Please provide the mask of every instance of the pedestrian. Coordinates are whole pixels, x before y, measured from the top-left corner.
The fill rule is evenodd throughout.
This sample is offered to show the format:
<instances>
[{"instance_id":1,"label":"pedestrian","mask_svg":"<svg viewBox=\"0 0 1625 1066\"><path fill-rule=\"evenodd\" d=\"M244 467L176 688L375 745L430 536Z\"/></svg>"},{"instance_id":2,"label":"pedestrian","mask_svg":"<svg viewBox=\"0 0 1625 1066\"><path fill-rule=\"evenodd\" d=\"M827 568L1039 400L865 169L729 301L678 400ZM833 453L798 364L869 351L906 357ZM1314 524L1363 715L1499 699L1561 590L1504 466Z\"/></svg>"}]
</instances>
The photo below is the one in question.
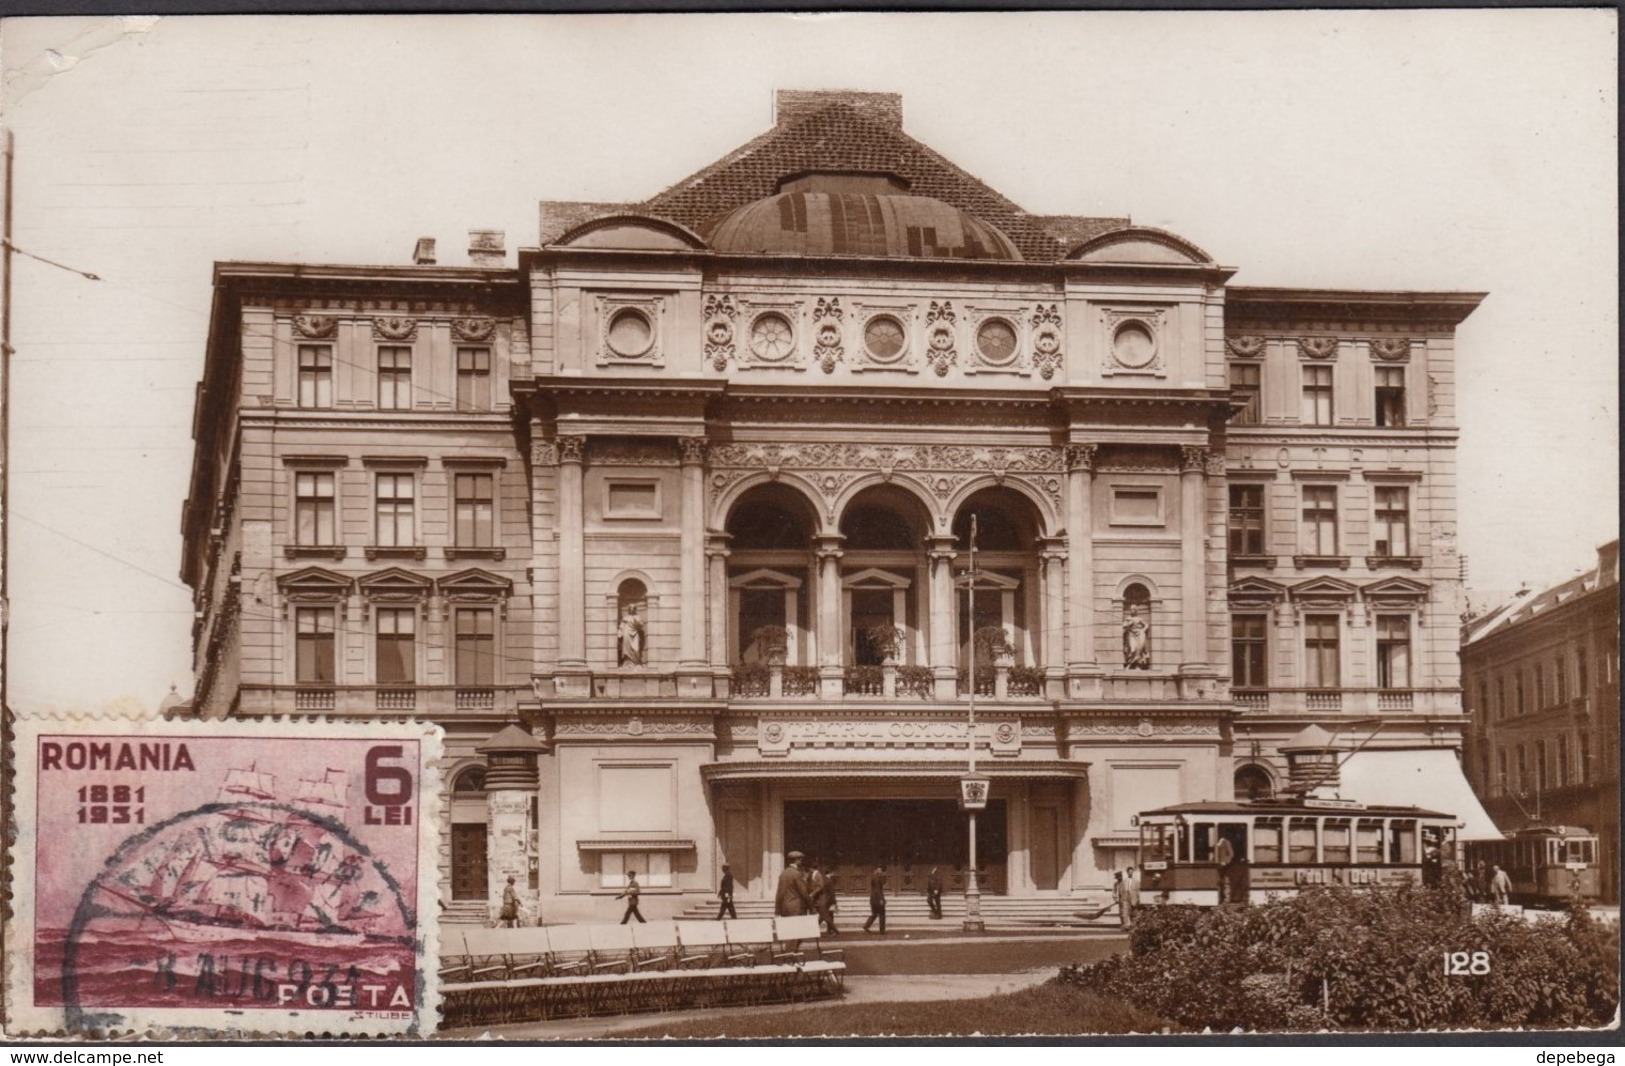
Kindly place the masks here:
<instances>
[{"instance_id":1,"label":"pedestrian","mask_svg":"<svg viewBox=\"0 0 1625 1066\"><path fill-rule=\"evenodd\" d=\"M799 916L813 911L801 865L805 855L799 851L792 851L787 854L787 864L779 878L775 899L775 915L780 916Z\"/></svg>"},{"instance_id":2,"label":"pedestrian","mask_svg":"<svg viewBox=\"0 0 1625 1066\"><path fill-rule=\"evenodd\" d=\"M519 917L519 900L515 887L515 880L514 876L508 876L502 896L502 900L499 913L499 924L505 928L512 928L517 926Z\"/></svg>"},{"instance_id":3,"label":"pedestrian","mask_svg":"<svg viewBox=\"0 0 1625 1066\"><path fill-rule=\"evenodd\" d=\"M883 864L876 867L869 880L871 914L863 927L866 933L878 919L880 935L884 935L886 930L886 899L885 890L887 878L886 868Z\"/></svg>"},{"instance_id":4,"label":"pedestrian","mask_svg":"<svg viewBox=\"0 0 1625 1066\"><path fill-rule=\"evenodd\" d=\"M723 864L721 878L718 891L719 909L717 916L718 921L722 920L725 916L737 920L737 915L734 905L734 896L735 884L729 864Z\"/></svg>"},{"instance_id":5,"label":"pedestrian","mask_svg":"<svg viewBox=\"0 0 1625 1066\"><path fill-rule=\"evenodd\" d=\"M931 919L936 919L940 920L943 916L942 907L942 881L939 868L934 865L929 872L927 880L927 901Z\"/></svg>"},{"instance_id":6,"label":"pedestrian","mask_svg":"<svg viewBox=\"0 0 1625 1066\"><path fill-rule=\"evenodd\" d=\"M838 930L835 925L834 912L836 905L832 868L814 862L811 868L812 900L820 919L821 925L827 928L829 936L838 936Z\"/></svg>"},{"instance_id":7,"label":"pedestrian","mask_svg":"<svg viewBox=\"0 0 1625 1066\"><path fill-rule=\"evenodd\" d=\"M1128 896L1128 885L1122 871L1115 871L1112 889L1112 898L1119 911L1120 926L1127 928L1131 923L1131 906Z\"/></svg>"},{"instance_id":8,"label":"pedestrian","mask_svg":"<svg viewBox=\"0 0 1625 1066\"><path fill-rule=\"evenodd\" d=\"M1234 861L1235 853L1234 846L1228 838L1220 837L1214 851L1214 859L1218 867L1218 879L1219 903L1231 902L1230 867Z\"/></svg>"},{"instance_id":9,"label":"pedestrian","mask_svg":"<svg viewBox=\"0 0 1625 1066\"><path fill-rule=\"evenodd\" d=\"M628 882L622 893L617 896L616 900L627 898L627 907L620 924L627 924L632 917L636 917L641 924L646 921L639 911L639 898L641 889L637 881L635 871L627 871Z\"/></svg>"},{"instance_id":10,"label":"pedestrian","mask_svg":"<svg viewBox=\"0 0 1625 1066\"><path fill-rule=\"evenodd\" d=\"M1480 860L1474 866L1470 882L1470 893L1472 901L1479 903L1488 902L1488 875L1484 861Z\"/></svg>"},{"instance_id":11,"label":"pedestrian","mask_svg":"<svg viewBox=\"0 0 1625 1066\"><path fill-rule=\"evenodd\" d=\"M1509 877L1506 872L1497 865L1492 865L1489 889L1492 901L1499 906L1505 906L1509 901L1509 897L1512 885Z\"/></svg>"},{"instance_id":12,"label":"pedestrian","mask_svg":"<svg viewBox=\"0 0 1625 1066\"><path fill-rule=\"evenodd\" d=\"M1134 866L1128 866L1125 872L1125 882L1129 912L1129 924L1131 924L1140 906L1140 882L1138 872Z\"/></svg>"}]
</instances>

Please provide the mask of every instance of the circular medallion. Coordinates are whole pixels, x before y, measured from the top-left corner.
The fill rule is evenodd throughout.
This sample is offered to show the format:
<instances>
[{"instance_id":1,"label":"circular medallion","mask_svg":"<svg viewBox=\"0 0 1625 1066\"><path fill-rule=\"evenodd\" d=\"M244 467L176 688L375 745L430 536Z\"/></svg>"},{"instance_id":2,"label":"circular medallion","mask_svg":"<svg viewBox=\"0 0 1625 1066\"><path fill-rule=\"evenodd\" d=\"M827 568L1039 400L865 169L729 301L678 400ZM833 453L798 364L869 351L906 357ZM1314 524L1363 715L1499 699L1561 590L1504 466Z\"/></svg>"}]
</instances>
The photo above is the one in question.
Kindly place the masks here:
<instances>
[{"instance_id":1,"label":"circular medallion","mask_svg":"<svg viewBox=\"0 0 1625 1066\"><path fill-rule=\"evenodd\" d=\"M976 341L978 351L986 364L997 366L1008 365L1015 357L1017 349L1017 338L1014 328L1006 320L994 318L986 321L978 328Z\"/></svg>"},{"instance_id":2,"label":"circular medallion","mask_svg":"<svg viewBox=\"0 0 1625 1066\"><path fill-rule=\"evenodd\" d=\"M827 322L818 327L817 342L820 346L831 348L839 345L841 338L840 328L834 322Z\"/></svg>"},{"instance_id":3,"label":"circular medallion","mask_svg":"<svg viewBox=\"0 0 1625 1066\"><path fill-rule=\"evenodd\" d=\"M906 338L903 327L899 320L889 315L881 315L869 320L865 327L864 333L865 345L871 357L880 363L891 363L897 361L905 350Z\"/></svg>"},{"instance_id":4,"label":"circular medallion","mask_svg":"<svg viewBox=\"0 0 1625 1066\"><path fill-rule=\"evenodd\" d=\"M610 322L607 333L607 345L613 353L624 358L636 358L647 354L653 345L654 335L650 320L641 310L623 309L614 314Z\"/></svg>"},{"instance_id":5,"label":"circular medallion","mask_svg":"<svg viewBox=\"0 0 1625 1066\"><path fill-rule=\"evenodd\" d=\"M1060 339L1056 330L1051 327L1045 327L1037 333L1034 342L1034 346L1039 353L1046 356L1051 355L1058 351L1060 347Z\"/></svg>"},{"instance_id":6,"label":"circular medallion","mask_svg":"<svg viewBox=\"0 0 1625 1066\"><path fill-rule=\"evenodd\" d=\"M764 726L762 730L762 735L767 742L775 744L779 743L784 737L784 728L780 723L772 722Z\"/></svg>"},{"instance_id":7,"label":"circular medallion","mask_svg":"<svg viewBox=\"0 0 1625 1066\"><path fill-rule=\"evenodd\" d=\"M939 325L932 330L929 341L931 348L937 352L948 352L954 347L954 338L952 328L945 325Z\"/></svg>"},{"instance_id":8,"label":"circular medallion","mask_svg":"<svg viewBox=\"0 0 1625 1066\"><path fill-rule=\"evenodd\" d=\"M1112 347L1113 356L1120 365L1134 369L1146 367L1152 362L1156 353L1156 346L1150 330L1140 322L1128 322L1119 327L1114 335Z\"/></svg>"},{"instance_id":9,"label":"circular medallion","mask_svg":"<svg viewBox=\"0 0 1625 1066\"><path fill-rule=\"evenodd\" d=\"M999 743L1008 744L1014 741L1016 735L1016 731L1014 725L1008 722L1003 722L996 727L995 734L995 738Z\"/></svg>"},{"instance_id":10,"label":"circular medallion","mask_svg":"<svg viewBox=\"0 0 1625 1066\"><path fill-rule=\"evenodd\" d=\"M789 356L794 348L794 339L790 322L783 316L776 313L767 313L757 317L751 325L750 340L750 349L757 358L769 362L780 362Z\"/></svg>"},{"instance_id":11,"label":"circular medallion","mask_svg":"<svg viewBox=\"0 0 1625 1066\"><path fill-rule=\"evenodd\" d=\"M1141 720L1138 725L1137 730L1138 735L1142 737L1151 737L1154 733L1154 728L1152 723L1148 720Z\"/></svg>"},{"instance_id":12,"label":"circular medallion","mask_svg":"<svg viewBox=\"0 0 1625 1066\"><path fill-rule=\"evenodd\" d=\"M716 319L711 322L708 328L708 336L712 344L721 345L730 343L733 337L733 327L726 319Z\"/></svg>"}]
</instances>

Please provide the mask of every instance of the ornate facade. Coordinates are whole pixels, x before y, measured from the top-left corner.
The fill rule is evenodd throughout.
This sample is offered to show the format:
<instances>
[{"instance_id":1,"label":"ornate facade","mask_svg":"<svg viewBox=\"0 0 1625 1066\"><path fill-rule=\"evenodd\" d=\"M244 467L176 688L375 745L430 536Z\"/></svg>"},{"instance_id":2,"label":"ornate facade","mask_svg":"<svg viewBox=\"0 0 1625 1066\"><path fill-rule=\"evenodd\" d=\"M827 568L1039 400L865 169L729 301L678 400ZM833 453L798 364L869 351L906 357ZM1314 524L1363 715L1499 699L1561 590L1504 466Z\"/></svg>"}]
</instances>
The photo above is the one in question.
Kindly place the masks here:
<instances>
[{"instance_id":1,"label":"ornate facade","mask_svg":"<svg viewBox=\"0 0 1625 1066\"><path fill-rule=\"evenodd\" d=\"M771 131L642 204L542 203L540 241L506 267L495 235L476 233L470 266L377 267L221 263L197 428L198 453L186 516L186 578L198 592L196 714L420 714L448 733L447 901L479 906L514 872L551 921L599 915L632 869L644 884L646 909L667 913L708 897L728 861L744 898L768 896L785 850L799 849L851 875L887 861L904 891L965 860L965 827L952 799L972 741L992 789L977 848L992 892L1057 897L1102 890L1133 855L1132 816L1144 808L1274 788L1285 772L1278 745L1311 723L1374 748L1459 748L1453 331L1479 294L1228 288L1233 271L1180 237L1118 219L1031 215L902 132L901 100L886 94L784 92Z\"/></svg>"}]
</instances>

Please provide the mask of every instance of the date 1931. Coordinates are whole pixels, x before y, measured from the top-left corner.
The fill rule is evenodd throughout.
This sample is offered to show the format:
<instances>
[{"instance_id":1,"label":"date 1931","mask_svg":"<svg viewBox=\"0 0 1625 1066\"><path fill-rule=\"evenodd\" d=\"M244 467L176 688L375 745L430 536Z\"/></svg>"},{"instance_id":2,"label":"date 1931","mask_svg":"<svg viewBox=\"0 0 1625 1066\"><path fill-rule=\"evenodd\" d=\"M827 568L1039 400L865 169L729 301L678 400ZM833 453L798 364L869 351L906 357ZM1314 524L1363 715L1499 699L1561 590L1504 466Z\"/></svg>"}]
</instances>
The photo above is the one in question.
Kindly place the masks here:
<instances>
[{"instance_id":1,"label":"date 1931","mask_svg":"<svg viewBox=\"0 0 1625 1066\"><path fill-rule=\"evenodd\" d=\"M1446 976L1480 976L1489 974L1491 970L1490 953L1483 951L1468 952L1464 951L1444 952L1444 972Z\"/></svg>"},{"instance_id":2,"label":"date 1931","mask_svg":"<svg viewBox=\"0 0 1625 1066\"><path fill-rule=\"evenodd\" d=\"M80 786L78 790L78 821L82 824L145 824L144 800L145 786L112 785L99 785Z\"/></svg>"}]
</instances>

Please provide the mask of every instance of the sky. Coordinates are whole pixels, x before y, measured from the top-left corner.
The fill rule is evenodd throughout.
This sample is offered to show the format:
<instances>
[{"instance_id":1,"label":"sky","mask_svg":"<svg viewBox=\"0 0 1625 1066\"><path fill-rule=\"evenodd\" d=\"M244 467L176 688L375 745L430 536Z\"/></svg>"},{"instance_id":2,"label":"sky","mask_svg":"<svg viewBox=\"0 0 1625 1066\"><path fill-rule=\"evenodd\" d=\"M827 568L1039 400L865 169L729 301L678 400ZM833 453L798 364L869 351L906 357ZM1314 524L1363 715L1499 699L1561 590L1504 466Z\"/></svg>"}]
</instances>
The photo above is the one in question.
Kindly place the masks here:
<instances>
[{"instance_id":1,"label":"sky","mask_svg":"<svg viewBox=\"0 0 1625 1066\"><path fill-rule=\"evenodd\" d=\"M905 129L1033 213L1120 215L1182 234L1237 271L1233 284L1489 292L1459 331L1459 538L1475 607L1594 564L1596 546L1618 534L1616 16L1612 10L1516 11L119 18L10 19L0 27L4 120L15 133L15 246L60 265L19 257L14 274L10 701L19 708L154 707L173 684L190 693L192 596L178 579L194 391L202 369L214 260L408 264L417 237L437 237L441 263L464 263L468 229L505 229L509 251L536 244L538 200L642 200L771 127L775 88L839 88L902 93Z\"/></svg>"}]
</instances>

